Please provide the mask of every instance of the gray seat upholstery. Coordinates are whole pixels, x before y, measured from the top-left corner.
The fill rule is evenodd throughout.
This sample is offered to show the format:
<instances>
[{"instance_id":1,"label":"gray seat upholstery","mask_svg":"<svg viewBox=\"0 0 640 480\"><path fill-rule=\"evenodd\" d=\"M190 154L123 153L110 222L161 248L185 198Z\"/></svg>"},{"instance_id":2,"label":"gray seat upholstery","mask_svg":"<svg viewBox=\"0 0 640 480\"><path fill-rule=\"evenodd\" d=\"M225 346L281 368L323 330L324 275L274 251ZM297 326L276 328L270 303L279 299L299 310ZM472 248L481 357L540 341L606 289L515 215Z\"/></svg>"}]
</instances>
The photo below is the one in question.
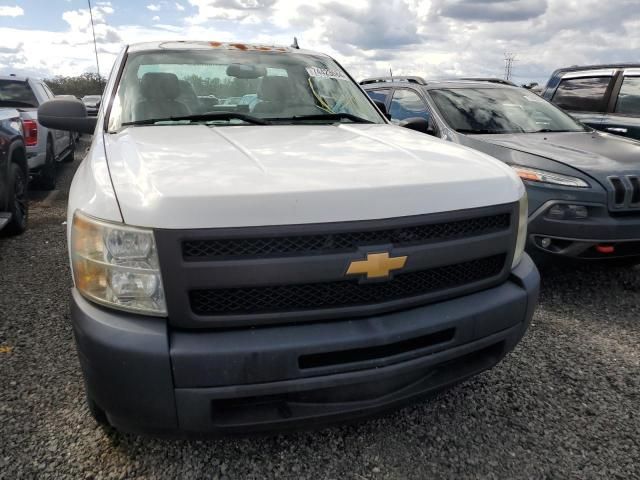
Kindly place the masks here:
<instances>
[{"instance_id":1,"label":"gray seat upholstery","mask_svg":"<svg viewBox=\"0 0 640 480\"><path fill-rule=\"evenodd\" d=\"M199 99L194 90L192 84L185 80L179 80L179 96L177 97L177 101L183 103L191 112L196 114L201 113L203 109Z\"/></svg>"},{"instance_id":2,"label":"gray seat upholstery","mask_svg":"<svg viewBox=\"0 0 640 480\"><path fill-rule=\"evenodd\" d=\"M180 94L179 81L177 76L171 73L157 72L149 72L144 74L140 82L140 93L143 99L134 106L134 120L158 119L191 114L190 110L181 102L176 100Z\"/></svg>"},{"instance_id":3,"label":"gray seat upholstery","mask_svg":"<svg viewBox=\"0 0 640 480\"><path fill-rule=\"evenodd\" d=\"M257 94L259 101L253 109L253 113L278 114L283 112L286 108L291 96L291 84L288 77L279 76L267 77L262 78Z\"/></svg>"}]
</instances>

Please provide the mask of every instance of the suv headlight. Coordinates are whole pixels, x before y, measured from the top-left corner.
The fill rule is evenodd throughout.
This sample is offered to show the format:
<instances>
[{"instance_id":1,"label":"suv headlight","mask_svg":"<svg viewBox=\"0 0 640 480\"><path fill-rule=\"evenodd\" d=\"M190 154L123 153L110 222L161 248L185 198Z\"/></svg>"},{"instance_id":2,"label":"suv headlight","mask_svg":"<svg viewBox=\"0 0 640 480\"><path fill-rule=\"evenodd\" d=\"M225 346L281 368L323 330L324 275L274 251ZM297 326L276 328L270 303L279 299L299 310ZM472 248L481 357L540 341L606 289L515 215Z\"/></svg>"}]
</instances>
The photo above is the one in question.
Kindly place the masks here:
<instances>
[{"instance_id":1,"label":"suv headlight","mask_svg":"<svg viewBox=\"0 0 640 480\"><path fill-rule=\"evenodd\" d=\"M589 188L590 186L587 182L579 178L527 167L515 165L510 165L523 180L534 182L544 183L581 188Z\"/></svg>"},{"instance_id":2,"label":"suv headlight","mask_svg":"<svg viewBox=\"0 0 640 480\"><path fill-rule=\"evenodd\" d=\"M149 315L162 316L166 315L166 305L154 236L151 230L126 226L122 224L105 222L88 216L77 211L74 215L71 233L71 255L73 275L76 287L83 296L97 303L114 308Z\"/></svg>"},{"instance_id":3,"label":"suv headlight","mask_svg":"<svg viewBox=\"0 0 640 480\"><path fill-rule=\"evenodd\" d=\"M519 199L519 204L518 230L514 257L512 264L512 269L518 265L522 259L526 245L528 218L528 199L526 191L525 191L524 195Z\"/></svg>"}]
</instances>

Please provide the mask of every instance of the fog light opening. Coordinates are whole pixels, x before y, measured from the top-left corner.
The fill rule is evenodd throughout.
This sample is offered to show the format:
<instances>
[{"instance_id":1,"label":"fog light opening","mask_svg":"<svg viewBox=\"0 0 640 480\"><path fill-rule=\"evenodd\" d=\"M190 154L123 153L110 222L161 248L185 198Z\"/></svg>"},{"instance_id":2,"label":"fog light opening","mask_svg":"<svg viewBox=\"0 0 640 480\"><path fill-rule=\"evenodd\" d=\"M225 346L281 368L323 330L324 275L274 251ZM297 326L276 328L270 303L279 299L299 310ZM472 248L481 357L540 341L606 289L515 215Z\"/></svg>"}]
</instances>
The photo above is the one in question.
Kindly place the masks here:
<instances>
[{"instance_id":1,"label":"fog light opening","mask_svg":"<svg viewBox=\"0 0 640 480\"><path fill-rule=\"evenodd\" d=\"M588 207L582 205L564 204L556 204L550 207L546 214L547 218L555 220L579 220L588 218L589 214Z\"/></svg>"}]
</instances>

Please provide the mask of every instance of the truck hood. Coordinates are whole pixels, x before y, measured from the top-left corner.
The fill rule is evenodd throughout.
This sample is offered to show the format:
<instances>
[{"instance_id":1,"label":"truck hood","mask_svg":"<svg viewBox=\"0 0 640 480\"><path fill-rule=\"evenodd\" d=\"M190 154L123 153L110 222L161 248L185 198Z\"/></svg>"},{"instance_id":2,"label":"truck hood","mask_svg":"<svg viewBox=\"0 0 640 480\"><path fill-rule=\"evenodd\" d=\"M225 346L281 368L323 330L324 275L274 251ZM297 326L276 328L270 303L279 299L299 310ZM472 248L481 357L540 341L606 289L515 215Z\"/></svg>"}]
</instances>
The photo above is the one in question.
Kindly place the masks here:
<instances>
[{"instance_id":1,"label":"truck hood","mask_svg":"<svg viewBox=\"0 0 640 480\"><path fill-rule=\"evenodd\" d=\"M586 174L604 183L608 175L627 173L640 173L640 142L609 134L595 132L567 132L523 134L478 135L468 136L472 141L481 141L535 155L549 159L579 170ZM467 142L468 146L474 146Z\"/></svg>"},{"instance_id":2,"label":"truck hood","mask_svg":"<svg viewBox=\"0 0 640 480\"><path fill-rule=\"evenodd\" d=\"M113 184L124 220L127 224L160 228L211 228L316 223L386 218L464 209L515 202L522 194L525 188L509 167L481 153L393 125L342 124L336 125L229 126L217 127L198 125L130 127L116 134L104 134L105 151Z\"/></svg>"}]
</instances>

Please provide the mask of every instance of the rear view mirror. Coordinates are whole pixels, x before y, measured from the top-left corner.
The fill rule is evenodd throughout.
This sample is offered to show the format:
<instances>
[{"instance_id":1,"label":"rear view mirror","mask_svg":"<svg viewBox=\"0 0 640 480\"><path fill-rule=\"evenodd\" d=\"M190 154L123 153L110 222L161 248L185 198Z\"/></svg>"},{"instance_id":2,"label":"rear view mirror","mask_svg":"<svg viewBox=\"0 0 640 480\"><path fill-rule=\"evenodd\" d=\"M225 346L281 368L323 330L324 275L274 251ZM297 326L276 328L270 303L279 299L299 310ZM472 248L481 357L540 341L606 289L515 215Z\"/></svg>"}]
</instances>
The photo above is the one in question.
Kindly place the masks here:
<instances>
[{"instance_id":1,"label":"rear view mirror","mask_svg":"<svg viewBox=\"0 0 640 480\"><path fill-rule=\"evenodd\" d=\"M38 109L38 122L42 125L50 129L93 134L96 127L97 121L97 117L88 117L85 105L80 100L72 99L62 98L60 99L54 99L44 102Z\"/></svg>"},{"instance_id":2,"label":"rear view mirror","mask_svg":"<svg viewBox=\"0 0 640 480\"><path fill-rule=\"evenodd\" d=\"M266 68L263 66L244 64L231 64L227 67L226 72L227 76L243 79L256 79L265 76L267 73Z\"/></svg>"},{"instance_id":3,"label":"rear view mirror","mask_svg":"<svg viewBox=\"0 0 640 480\"><path fill-rule=\"evenodd\" d=\"M386 108L386 106L384 102L377 100L373 100L374 103L387 119L390 121L391 117Z\"/></svg>"},{"instance_id":4,"label":"rear view mirror","mask_svg":"<svg viewBox=\"0 0 640 480\"><path fill-rule=\"evenodd\" d=\"M435 132L431 122L421 117L412 117L405 120L399 123L399 126L417 131L423 133L431 135L435 135Z\"/></svg>"}]
</instances>

